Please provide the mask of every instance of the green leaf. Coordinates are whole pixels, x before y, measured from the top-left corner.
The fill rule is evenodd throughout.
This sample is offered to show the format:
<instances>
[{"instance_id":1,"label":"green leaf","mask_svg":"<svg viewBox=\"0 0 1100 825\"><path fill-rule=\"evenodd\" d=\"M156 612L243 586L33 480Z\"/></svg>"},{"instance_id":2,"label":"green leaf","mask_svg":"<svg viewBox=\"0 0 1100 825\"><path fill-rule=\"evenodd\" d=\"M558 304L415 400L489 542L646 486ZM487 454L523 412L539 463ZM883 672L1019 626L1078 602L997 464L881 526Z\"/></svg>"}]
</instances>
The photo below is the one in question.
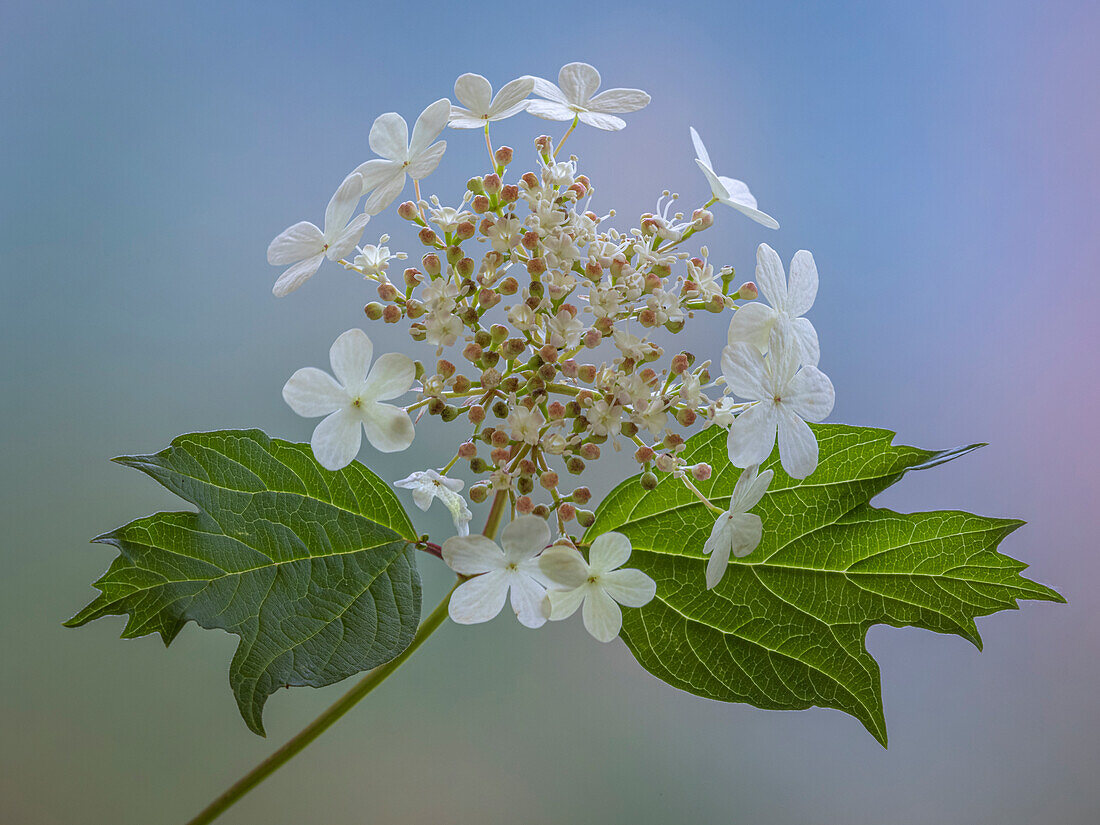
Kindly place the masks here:
<instances>
[{"instance_id":1,"label":"green leaf","mask_svg":"<svg viewBox=\"0 0 1100 825\"><path fill-rule=\"evenodd\" d=\"M241 637L230 667L230 682L243 718L252 730L263 735L262 710L267 697L283 686L324 686L391 660L411 643L420 618L421 586L415 560L415 530L390 487L361 464L354 463L337 472L327 471L316 462L308 445L272 439L258 429L188 434L175 438L170 447L154 455L115 458L118 462L145 472L168 489L198 507L198 512L167 512L140 518L92 541L113 545L121 553L95 585L102 593L66 624L76 627L103 616L129 614L123 639L159 632L167 646L189 620Z\"/></svg>"},{"instance_id":2,"label":"green leaf","mask_svg":"<svg viewBox=\"0 0 1100 825\"><path fill-rule=\"evenodd\" d=\"M893 444L890 431L839 425L819 425L820 463L814 474L800 482L783 473L775 452L765 464L776 472L770 489L756 509L764 524L763 542L750 556L733 560L722 582L712 591L705 590L706 556L701 552L715 516L676 479L668 475L648 494L633 477L616 488L602 503L584 541L613 530L627 534L634 548L630 563L657 580L657 597L644 608L624 611L623 639L642 666L665 682L704 697L774 709L837 708L857 717L885 747L886 737L878 665L865 648L865 634L870 625L914 626L958 635L982 646L974 618L1017 606L1019 598L1064 602L1058 593L1019 575L1026 565L995 552L1000 541L1023 523L953 511L901 514L869 506L867 502L910 470L935 466L983 445L936 453ZM714 426L689 439L684 455L689 463L707 462L714 468L712 479L697 486L716 506L726 508L739 471L728 461L725 431Z\"/></svg>"}]
</instances>

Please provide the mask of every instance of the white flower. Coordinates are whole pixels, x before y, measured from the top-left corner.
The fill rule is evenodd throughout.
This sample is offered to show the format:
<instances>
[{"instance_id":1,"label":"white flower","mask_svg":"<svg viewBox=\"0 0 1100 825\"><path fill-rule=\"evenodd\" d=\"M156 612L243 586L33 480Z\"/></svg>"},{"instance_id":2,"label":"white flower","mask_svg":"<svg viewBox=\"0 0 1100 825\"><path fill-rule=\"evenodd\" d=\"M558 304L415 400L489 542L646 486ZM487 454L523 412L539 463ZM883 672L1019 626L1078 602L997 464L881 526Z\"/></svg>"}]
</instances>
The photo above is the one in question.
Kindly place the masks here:
<instances>
[{"instance_id":1,"label":"white flower","mask_svg":"<svg viewBox=\"0 0 1100 825\"><path fill-rule=\"evenodd\" d=\"M461 222L474 218L473 214L462 209L466 202L462 201L462 206L457 208L442 205L437 196L431 195L431 205L428 211L428 220L436 225L445 233L450 233L455 231Z\"/></svg>"},{"instance_id":2,"label":"white flower","mask_svg":"<svg viewBox=\"0 0 1100 825\"><path fill-rule=\"evenodd\" d=\"M354 250L370 217L367 213L352 217L362 192L362 177L353 171L341 184L330 200L325 212L324 231L309 221L302 221L287 228L270 243L267 252L268 262L273 265L290 265L282 274L274 285L273 292L277 297L283 297L298 288L317 271L326 256L335 262Z\"/></svg>"},{"instance_id":3,"label":"white flower","mask_svg":"<svg viewBox=\"0 0 1100 825\"><path fill-rule=\"evenodd\" d=\"M833 385L817 367L810 365L799 367L800 347L785 327L777 325L773 328L768 357L764 357L755 346L739 341L723 349L722 370L727 384L735 395L755 403L737 416L730 426L728 441L729 458L735 466L746 467L763 462L770 455L778 433L780 458L784 470L793 478L804 478L812 473L818 463L818 444L806 421L820 422L832 411L835 398Z\"/></svg>"},{"instance_id":4,"label":"white flower","mask_svg":"<svg viewBox=\"0 0 1100 825\"><path fill-rule=\"evenodd\" d=\"M538 444L540 439L540 431L545 422L543 415L537 408L530 410L519 404L512 410L507 419L511 432L512 439L532 445Z\"/></svg>"},{"instance_id":5,"label":"white flower","mask_svg":"<svg viewBox=\"0 0 1100 825\"><path fill-rule=\"evenodd\" d=\"M546 319L547 331L547 341L555 347L571 349L579 345L582 337L586 330L585 324L566 309L561 309L552 317Z\"/></svg>"},{"instance_id":6,"label":"white flower","mask_svg":"<svg viewBox=\"0 0 1100 825\"><path fill-rule=\"evenodd\" d=\"M534 77L525 76L509 82L493 97L491 84L484 76L467 72L457 79L454 88L456 97L466 108L451 105L449 127L462 129L487 128L489 122L506 119L524 110L528 103L526 99L534 87Z\"/></svg>"},{"instance_id":7,"label":"white flower","mask_svg":"<svg viewBox=\"0 0 1100 825\"><path fill-rule=\"evenodd\" d=\"M755 221L769 228L778 229L779 225L775 219L757 209L757 201L743 181L716 175L706 149L699 135L693 127L689 127L696 154L696 162L704 174L710 186L713 197L719 201L741 212Z\"/></svg>"},{"instance_id":8,"label":"white flower","mask_svg":"<svg viewBox=\"0 0 1100 825\"><path fill-rule=\"evenodd\" d=\"M794 338L801 348L801 363L817 366L820 355L818 335L810 321L802 316L812 307L818 290L818 273L812 254L806 250L797 251L791 261L789 284L779 255L768 244L761 244L757 251L756 279L760 290L772 306L756 302L747 303L736 310L729 326L728 343L746 342L755 346L763 353L767 352L772 328L778 323L789 325Z\"/></svg>"},{"instance_id":9,"label":"white flower","mask_svg":"<svg viewBox=\"0 0 1100 825\"><path fill-rule=\"evenodd\" d=\"M734 487L730 501L729 510L718 517L710 535L703 548L704 553L710 555L706 571L706 586L709 590L719 583L727 570L730 556L743 557L748 555L759 545L762 535L762 523L760 517L749 512L762 498L773 476L773 472L769 469L760 474L758 465L753 465L741 473Z\"/></svg>"},{"instance_id":10,"label":"white flower","mask_svg":"<svg viewBox=\"0 0 1100 825\"><path fill-rule=\"evenodd\" d=\"M427 511L433 499L438 498L450 511L459 536L467 536L469 532L469 525L472 515L463 496L459 495L465 483L461 480L449 478L432 469L416 472L403 479L393 483L395 487L411 490L414 502L421 511Z\"/></svg>"},{"instance_id":11,"label":"white flower","mask_svg":"<svg viewBox=\"0 0 1100 825\"><path fill-rule=\"evenodd\" d=\"M590 65L580 61L564 65L559 72L557 85L541 78L534 78L534 93L546 100L530 100L527 106L528 112L544 119L563 121L578 118L582 122L600 129L614 131L623 129L626 124L621 118L615 117L613 113L624 113L636 111L646 106L652 100L646 92L635 89L612 89L596 94L601 82L599 72Z\"/></svg>"},{"instance_id":12,"label":"white flower","mask_svg":"<svg viewBox=\"0 0 1100 825\"><path fill-rule=\"evenodd\" d=\"M548 548L539 559L539 567L553 587L546 594L551 621L569 618L583 602L582 615L584 626L593 637L602 642L609 642L618 635L622 624L620 604L630 607L642 607L655 597L656 585L653 579L638 569L619 569L631 556L631 544L625 535L611 531L594 539L589 552L591 562L586 562L580 552L572 547L557 545Z\"/></svg>"},{"instance_id":13,"label":"white flower","mask_svg":"<svg viewBox=\"0 0 1100 825\"><path fill-rule=\"evenodd\" d=\"M405 450L413 440L415 429L405 409L384 402L398 397L409 391L415 380L415 367L412 359L400 353L385 353L372 366L373 346L367 335L359 329L351 329L340 335L330 348L330 363L336 379L320 369L309 367L297 370L286 383L282 392L284 399L294 412L304 417L327 416L315 428L311 441L314 456L326 469L337 470L349 464L359 451L364 430L371 445L383 453Z\"/></svg>"},{"instance_id":14,"label":"white flower","mask_svg":"<svg viewBox=\"0 0 1100 825\"><path fill-rule=\"evenodd\" d=\"M507 524L502 533L501 542L503 549L485 536L479 535L448 538L442 546L442 557L451 569L460 575L473 577L457 587L450 599L448 611L451 619L460 624L472 624L488 621L499 613L510 591L512 608L521 624L532 629L542 626L547 621L542 606L545 595L545 578L540 571L537 557L550 541L550 531L545 520L534 516L522 516Z\"/></svg>"},{"instance_id":15,"label":"white flower","mask_svg":"<svg viewBox=\"0 0 1100 825\"><path fill-rule=\"evenodd\" d=\"M359 254L353 259L353 264L364 276L379 280L388 268L390 260L403 260L408 258L405 252L391 253L389 247L384 245L389 239L389 235L384 234L380 237L378 245L366 244L359 249Z\"/></svg>"},{"instance_id":16,"label":"white flower","mask_svg":"<svg viewBox=\"0 0 1100 825\"><path fill-rule=\"evenodd\" d=\"M425 318L425 339L427 343L442 347L452 346L457 340L463 329L462 320L449 309L440 309L432 312Z\"/></svg>"},{"instance_id":17,"label":"white flower","mask_svg":"<svg viewBox=\"0 0 1100 825\"><path fill-rule=\"evenodd\" d=\"M364 204L366 213L376 215L388 206L404 189L406 174L416 180L424 178L437 167L446 148L446 140L433 142L443 131L450 113L450 100L443 98L429 105L416 120L410 141L406 121L397 113L385 113L375 120L369 133L369 146L380 157L361 164L355 171L362 176L362 193L371 193Z\"/></svg>"}]
</instances>

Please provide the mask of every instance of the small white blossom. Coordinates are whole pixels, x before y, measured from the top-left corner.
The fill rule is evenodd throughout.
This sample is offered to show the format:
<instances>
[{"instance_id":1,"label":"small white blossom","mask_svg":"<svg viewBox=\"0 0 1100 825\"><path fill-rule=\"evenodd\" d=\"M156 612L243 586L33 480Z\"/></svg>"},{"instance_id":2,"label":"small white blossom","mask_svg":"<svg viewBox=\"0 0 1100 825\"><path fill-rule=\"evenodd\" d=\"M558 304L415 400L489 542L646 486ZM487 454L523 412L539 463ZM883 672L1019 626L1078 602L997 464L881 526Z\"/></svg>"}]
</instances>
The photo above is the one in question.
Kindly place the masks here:
<instances>
[{"instance_id":1,"label":"small white blossom","mask_svg":"<svg viewBox=\"0 0 1100 825\"><path fill-rule=\"evenodd\" d=\"M372 446L382 452L394 452L406 449L412 442L415 429L405 409L384 402L398 397L409 391L415 381L415 365L410 357L397 353L385 353L371 365L373 346L368 336L360 329L351 329L340 335L330 348L330 362L335 378L320 369L309 367L297 370L282 389L283 398L295 413L304 417L326 416L315 428L311 441L313 452L319 463L327 469L338 470L351 462L359 451L363 432Z\"/></svg>"},{"instance_id":2,"label":"small white blossom","mask_svg":"<svg viewBox=\"0 0 1100 825\"><path fill-rule=\"evenodd\" d=\"M361 164L355 171L362 176L362 194L370 193L364 205L366 213L376 215L387 207L403 190L407 175L416 180L424 178L437 167L446 148L446 140L433 142L442 132L447 123L451 105L449 99L443 98L429 105L416 120L410 140L406 121L397 113L385 113L375 120L369 133L369 146L380 157Z\"/></svg>"},{"instance_id":3,"label":"small white blossom","mask_svg":"<svg viewBox=\"0 0 1100 825\"><path fill-rule=\"evenodd\" d=\"M529 101L527 109L530 113L548 120L565 121L577 118L582 122L600 129L614 131L623 129L627 123L614 114L633 112L645 107L652 100L646 92L636 89L612 89L596 94L601 82L600 74L594 67L581 61L564 65L559 72L557 85L541 78L534 78L534 93L545 99Z\"/></svg>"},{"instance_id":4,"label":"small white blossom","mask_svg":"<svg viewBox=\"0 0 1100 825\"><path fill-rule=\"evenodd\" d=\"M463 324L460 318L449 309L432 311L425 319L424 323L425 329L425 342L439 347L448 347L454 345L463 329Z\"/></svg>"},{"instance_id":5,"label":"small white blossom","mask_svg":"<svg viewBox=\"0 0 1100 825\"><path fill-rule=\"evenodd\" d=\"M537 408L530 410L520 404L512 410L507 419L509 425L511 429L511 438L533 446L539 443L541 429L546 422L542 414Z\"/></svg>"},{"instance_id":6,"label":"small white blossom","mask_svg":"<svg viewBox=\"0 0 1100 825\"><path fill-rule=\"evenodd\" d=\"M585 324L566 309L561 309L555 316L546 320L548 336L548 343L560 348L571 349L578 346L586 328Z\"/></svg>"},{"instance_id":7,"label":"small white blossom","mask_svg":"<svg viewBox=\"0 0 1100 825\"><path fill-rule=\"evenodd\" d=\"M545 550L539 560L540 569L550 582L552 588L547 591L545 608L551 621L569 618L583 603L582 614L584 626L593 637L602 642L609 642L618 636L622 623L620 604L630 607L642 607L655 597L656 585L653 579L638 569L620 569L630 558L631 544L625 535L611 531L594 539L589 552L590 562L586 562L581 553L573 547L556 545Z\"/></svg>"},{"instance_id":8,"label":"small white blossom","mask_svg":"<svg viewBox=\"0 0 1100 825\"><path fill-rule=\"evenodd\" d=\"M283 297L298 288L317 271L326 256L335 262L354 250L370 217L367 213L352 217L362 193L362 177L353 171L341 184L330 200L325 212L324 231L309 221L299 222L289 227L272 240L267 251L268 262L273 265L290 265L276 281L272 292L278 297Z\"/></svg>"},{"instance_id":9,"label":"small white blossom","mask_svg":"<svg viewBox=\"0 0 1100 825\"><path fill-rule=\"evenodd\" d=\"M478 535L448 538L442 546L442 558L455 573L472 578L457 587L450 599L448 610L451 619L460 624L471 624L489 621L499 613L510 593L512 608L521 624L532 629L542 626L547 621L543 609L546 579L540 570L538 557L550 540L550 531L545 520L534 516L522 516L507 524L502 533L501 542L503 549L485 536Z\"/></svg>"},{"instance_id":10,"label":"small white blossom","mask_svg":"<svg viewBox=\"0 0 1100 825\"><path fill-rule=\"evenodd\" d=\"M775 219L757 209L757 201L743 181L716 175L706 149L699 135L693 127L689 127L696 154L696 162L706 177L714 198L744 214L753 220L769 228L778 229L779 225Z\"/></svg>"},{"instance_id":11,"label":"small white blossom","mask_svg":"<svg viewBox=\"0 0 1100 825\"><path fill-rule=\"evenodd\" d=\"M772 328L778 323L790 326L791 332L801 348L801 363L817 366L821 357L817 332L809 320L802 317L813 305L818 289L818 273L812 254L806 250L797 251L791 261L789 282L784 273L782 261L776 251L766 244L761 244L757 251L756 279L760 290L771 306L756 302L747 303L737 309L730 323L727 343L746 342L755 346L763 353L767 352Z\"/></svg>"},{"instance_id":12,"label":"small white blossom","mask_svg":"<svg viewBox=\"0 0 1100 825\"><path fill-rule=\"evenodd\" d=\"M769 469L760 474L757 464L742 471L733 489L728 512L719 515L702 551L711 556L706 569L706 588L711 589L719 583L727 570L730 556L743 557L749 555L759 545L762 535L762 522L759 516L748 512L762 499L773 476L773 472Z\"/></svg>"},{"instance_id":13,"label":"small white blossom","mask_svg":"<svg viewBox=\"0 0 1100 825\"><path fill-rule=\"evenodd\" d=\"M777 324L773 329L767 358L754 346L741 341L727 346L722 353L722 372L730 390L739 397L755 403L737 416L730 426L728 441L729 458L735 466L746 467L763 462L770 454L778 436L780 458L784 470L793 478L806 478L818 464L818 443L806 421L820 422L832 411L835 398L833 385L817 367L810 365L800 366L800 347L783 326Z\"/></svg>"},{"instance_id":14,"label":"small white blossom","mask_svg":"<svg viewBox=\"0 0 1100 825\"><path fill-rule=\"evenodd\" d=\"M464 498L460 493L464 485L462 480L449 478L432 469L416 472L403 479L393 483L395 487L411 490L414 502L421 511L427 511L433 499L438 498L450 511L459 536L467 536L469 532L469 525L472 515Z\"/></svg>"},{"instance_id":15,"label":"small white blossom","mask_svg":"<svg viewBox=\"0 0 1100 825\"><path fill-rule=\"evenodd\" d=\"M527 97L534 88L534 78L529 76L520 77L508 83L493 97L491 84L484 76L467 72L458 78L454 86L455 96L464 107L451 105L449 127L462 129L487 128L488 123L505 119L521 112L527 107Z\"/></svg>"},{"instance_id":16,"label":"small white blossom","mask_svg":"<svg viewBox=\"0 0 1100 825\"><path fill-rule=\"evenodd\" d=\"M359 254L353 259L353 265L365 276L379 281L387 269L391 260L403 260L408 258L405 252L391 253L389 248L384 245L389 239L389 235L384 234L380 237L378 245L370 244L363 245L359 250Z\"/></svg>"},{"instance_id":17,"label":"small white blossom","mask_svg":"<svg viewBox=\"0 0 1100 825\"><path fill-rule=\"evenodd\" d=\"M443 206L437 196L432 195L430 200L432 204L428 211L428 220L436 225L445 233L454 232L461 222L474 219L473 214L462 209L462 205L458 208ZM467 201L463 200L463 207Z\"/></svg>"},{"instance_id":18,"label":"small white blossom","mask_svg":"<svg viewBox=\"0 0 1100 825\"><path fill-rule=\"evenodd\" d=\"M617 432L619 427L623 410L621 406L611 404L603 398L599 398L584 412L584 416L588 423L590 432L598 436L608 436L613 431Z\"/></svg>"}]
</instances>

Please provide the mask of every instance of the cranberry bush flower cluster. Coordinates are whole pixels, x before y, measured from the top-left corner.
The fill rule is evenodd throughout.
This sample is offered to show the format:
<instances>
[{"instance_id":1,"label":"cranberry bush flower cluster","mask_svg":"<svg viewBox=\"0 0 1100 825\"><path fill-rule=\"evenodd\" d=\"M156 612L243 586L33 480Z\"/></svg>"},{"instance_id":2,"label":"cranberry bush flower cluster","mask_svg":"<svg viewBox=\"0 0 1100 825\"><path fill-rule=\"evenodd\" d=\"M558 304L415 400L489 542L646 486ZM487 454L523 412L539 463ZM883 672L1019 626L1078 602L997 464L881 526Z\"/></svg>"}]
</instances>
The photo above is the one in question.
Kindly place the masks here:
<instances>
[{"instance_id":1,"label":"cranberry bush flower cluster","mask_svg":"<svg viewBox=\"0 0 1100 825\"><path fill-rule=\"evenodd\" d=\"M822 423L834 406L834 386L822 371L819 335L807 315L817 298L818 270L810 251L797 250L788 264L765 242L757 246L754 280L736 280L733 267L712 260L704 240L720 219L748 217L763 230L779 228L742 181L720 175L697 130L687 130L700 173L687 200L665 189L652 208L630 221L598 200L597 176L562 148L579 125L608 140L651 102L644 90L610 88L588 63L569 63L551 81L526 74L499 87L470 72L417 116L412 131L397 112L381 114L369 130L370 157L343 178L321 221L293 223L270 243L268 261L282 268L272 291L281 298L304 286L328 258L364 287L365 317L334 338L327 370L304 366L286 380L282 396L295 414L318 419L309 445L276 439L256 429L185 434L157 454L120 457L198 508L142 517L96 539L120 551L96 585L100 592L68 625L126 613L125 637L159 632L167 644L191 621L240 636L229 679L245 724L262 735L264 702L280 687L329 685L367 670L347 694L191 821L207 824L328 727L405 661L448 618L461 625L487 623L509 606L520 625L531 630L575 615L600 643L620 640L654 677L705 698L774 708L833 707L853 715L885 746L886 736L877 665L866 649L865 631L877 623L955 633L981 646L974 619L1029 599L1063 601L1058 593L1019 574L1025 566L996 552L997 543L1021 523L952 511L901 514L872 507L869 500L907 473L951 461L981 445L934 452L895 444L890 430ZM446 155L445 129L482 132L487 157L460 191L429 193L420 188ZM389 482L358 461L364 434L372 452L401 453L419 436L437 451L428 468L407 467ZM533 130L531 148L493 147L492 124L523 115L568 124L557 140ZM420 551L449 566L457 581L435 609L421 616ZM426 512L438 501L454 524L439 544L417 531L399 495ZM638 470L601 497L590 470L616 452ZM713 346L700 326L714 315L727 335ZM391 351L398 331L419 357ZM469 526L483 503L488 508L480 535ZM385 231L363 238L370 221Z\"/></svg>"},{"instance_id":2,"label":"cranberry bush flower cluster","mask_svg":"<svg viewBox=\"0 0 1100 825\"><path fill-rule=\"evenodd\" d=\"M454 432L453 449L436 467L415 473L396 485L411 490L421 510L437 498L452 512L459 537L467 535L470 513L456 471L474 477L467 494L474 504L504 496L513 521L528 516L552 521L558 538L569 543L571 522L588 528L594 517L583 475L609 449L630 451L640 470L640 485L651 490L666 475L674 477L718 515L722 548L711 553L711 581L721 560L752 551L737 525L747 517L745 505L733 522L696 487L713 473L707 462L689 463L682 455L690 432L716 423L729 429L729 459L756 479L755 467L769 455L778 439L784 469L796 479L810 475L816 464L816 442L805 421L821 421L832 407L832 386L818 368L818 336L804 314L814 302L818 274L808 251L795 254L789 286L775 251L761 244L755 281L734 286L732 267L715 266L699 237L715 226L714 203L725 204L771 229L779 224L760 210L746 183L717 175L698 132L689 130L697 162L711 193L686 214L677 195L664 191L652 211L623 226L614 211L596 212L596 187L576 156L560 152L565 139L579 123L614 132L627 125L618 115L641 110L651 98L638 89L598 90L602 79L592 66L575 62L562 68L557 83L526 76L507 83L494 97L488 79L468 72L457 79L454 91L462 107L439 99L420 115L409 139L405 120L394 112L379 116L370 131L370 147L383 158L361 164L341 187L336 224L348 224L349 187L358 184L366 212L350 223L358 229L395 199L409 175L415 181L417 198L401 203L395 212L415 231L420 261L396 276L388 265L410 254L389 251L390 235L353 250L344 243L341 265L373 285L374 297L364 308L368 320L404 327L435 356L415 363L416 394L403 408L408 417L434 416ZM330 414L315 430L313 447L321 464L335 470L356 456L361 421L373 446L384 451L408 447L413 428L376 402L394 398L371 389L408 390L412 381L364 381L339 395L312 370L295 373L283 394L301 415ZM488 168L471 177L459 197L422 196L419 182L439 164L447 141L438 139L445 126L484 129ZM490 124L525 111L545 119L572 121L558 144L545 134L535 138L530 163L520 167L510 146L491 147ZM697 316L729 314L728 346L721 352L697 354L674 344ZM590 591L585 623L598 639L614 626L614 589ZM459 622L488 617L489 607L504 603L498 587L478 602L456 599ZM272 249L284 249L298 223L273 241ZM369 348L370 339L359 330L344 333ZM761 291L769 304L750 301Z\"/></svg>"}]
</instances>

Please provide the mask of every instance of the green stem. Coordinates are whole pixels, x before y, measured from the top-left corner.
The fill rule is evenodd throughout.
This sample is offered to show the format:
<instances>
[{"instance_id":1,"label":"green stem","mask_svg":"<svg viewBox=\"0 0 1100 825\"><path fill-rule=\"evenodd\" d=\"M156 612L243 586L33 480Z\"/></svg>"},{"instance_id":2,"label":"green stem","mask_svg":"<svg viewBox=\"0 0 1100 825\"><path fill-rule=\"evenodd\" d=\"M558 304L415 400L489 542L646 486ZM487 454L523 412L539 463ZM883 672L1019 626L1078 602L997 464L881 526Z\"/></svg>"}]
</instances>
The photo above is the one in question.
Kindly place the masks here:
<instances>
[{"instance_id":1,"label":"green stem","mask_svg":"<svg viewBox=\"0 0 1100 825\"><path fill-rule=\"evenodd\" d=\"M193 819L186 825L205 825L212 822L252 789L258 785L317 738L383 681L411 656L417 649L447 618L449 600L460 579L431 613L421 624L410 645L394 659L370 671L350 690L301 731L222 794Z\"/></svg>"},{"instance_id":2,"label":"green stem","mask_svg":"<svg viewBox=\"0 0 1100 825\"><path fill-rule=\"evenodd\" d=\"M507 491L502 489L497 492L492 503L483 534L491 540L495 538L496 533L503 515L505 505L508 500Z\"/></svg>"}]
</instances>

